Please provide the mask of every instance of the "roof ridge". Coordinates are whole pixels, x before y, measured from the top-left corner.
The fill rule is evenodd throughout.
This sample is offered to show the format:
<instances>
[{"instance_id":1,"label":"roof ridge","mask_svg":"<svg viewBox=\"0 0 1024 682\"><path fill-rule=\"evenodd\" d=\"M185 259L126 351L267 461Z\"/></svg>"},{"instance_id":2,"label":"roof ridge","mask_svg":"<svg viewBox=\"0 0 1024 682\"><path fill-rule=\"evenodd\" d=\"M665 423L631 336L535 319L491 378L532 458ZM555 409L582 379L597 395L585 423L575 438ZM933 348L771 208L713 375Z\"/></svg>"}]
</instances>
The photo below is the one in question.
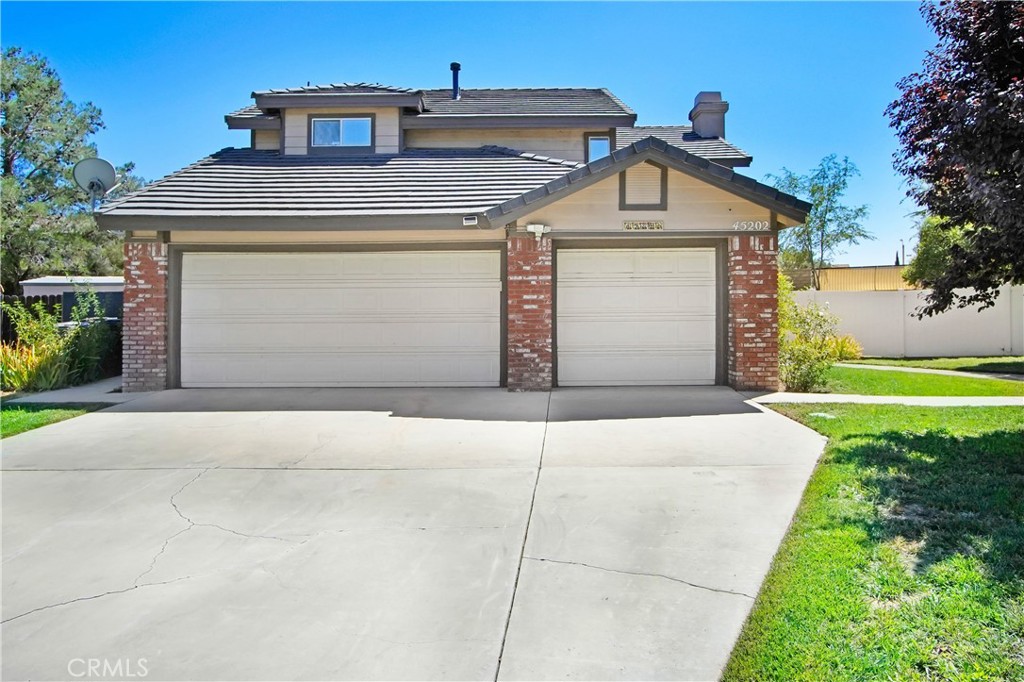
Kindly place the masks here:
<instances>
[{"instance_id":1,"label":"roof ridge","mask_svg":"<svg viewBox=\"0 0 1024 682\"><path fill-rule=\"evenodd\" d=\"M496 145L485 145L478 148L483 151L521 158L574 168L582 167L584 164L577 162L561 159L549 157L533 153L524 152L508 147Z\"/></svg>"},{"instance_id":2,"label":"roof ridge","mask_svg":"<svg viewBox=\"0 0 1024 682\"><path fill-rule=\"evenodd\" d=\"M574 90L603 91L610 94L605 87L582 86L535 87L522 87L510 86L508 87L490 87L468 88L460 87L460 92L488 90L489 91L553 91ZM423 92L439 92L450 91L450 88L443 88L424 88Z\"/></svg>"},{"instance_id":3,"label":"roof ridge","mask_svg":"<svg viewBox=\"0 0 1024 682\"><path fill-rule=\"evenodd\" d=\"M263 90L253 91L253 96L260 95L291 94L315 92L334 89L353 88L369 88L388 91L397 94L414 94L422 91L421 89L402 87L376 82L342 82L338 83L331 83L281 88L270 88Z\"/></svg>"}]
</instances>

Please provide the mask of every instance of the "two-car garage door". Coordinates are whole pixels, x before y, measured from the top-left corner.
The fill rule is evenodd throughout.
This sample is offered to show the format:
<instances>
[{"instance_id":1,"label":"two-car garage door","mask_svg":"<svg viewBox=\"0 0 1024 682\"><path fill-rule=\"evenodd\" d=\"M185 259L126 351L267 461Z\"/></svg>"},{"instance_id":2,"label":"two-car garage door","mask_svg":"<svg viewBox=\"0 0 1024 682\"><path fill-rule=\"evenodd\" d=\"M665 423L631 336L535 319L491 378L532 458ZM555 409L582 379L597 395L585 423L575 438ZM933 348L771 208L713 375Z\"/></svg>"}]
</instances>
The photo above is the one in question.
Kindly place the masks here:
<instances>
[{"instance_id":1,"label":"two-car garage door","mask_svg":"<svg viewBox=\"0 0 1024 682\"><path fill-rule=\"evenodd\" d=\"M500 252L494 251L331 253L186 253L182 255L180 353L180 382L182 387L259 386L498 386L500 381Z\"/></svg>"},{"instance_id":2,"label":"two-car garage door","mask_svg":"<svg viewBox=\"0 0 1024 682\"><path fill-rule=\"evenodd\" d=\"M306 253L186 253L182 255L180 313L180 386L186 387L361 386L498 386L501 381L501 259L499 251L458 251ZM558 249L556 256L556 334L558 382L562 386L714 384L716 380L717 346L715 249Z\"/></svg>"}]
</instances>

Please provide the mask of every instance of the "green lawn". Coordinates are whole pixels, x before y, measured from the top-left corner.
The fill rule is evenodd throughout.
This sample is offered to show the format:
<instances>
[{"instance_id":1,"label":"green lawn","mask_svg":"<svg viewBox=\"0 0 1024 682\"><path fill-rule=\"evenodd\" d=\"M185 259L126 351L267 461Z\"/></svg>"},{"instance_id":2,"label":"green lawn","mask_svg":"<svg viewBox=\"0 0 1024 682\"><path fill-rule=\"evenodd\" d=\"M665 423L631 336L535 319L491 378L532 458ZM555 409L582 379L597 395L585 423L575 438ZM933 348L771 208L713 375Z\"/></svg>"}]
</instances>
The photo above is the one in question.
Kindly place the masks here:
<instances>
[{"instance_id":1,"label":"green lawn","mask_svg":"<svg viewBox=\"0 0 1024 682\"><path fill-rule=\"evenodd\" d=\"M88 412L110 406L104 403L78 404L15 404L3 403L0 407L0 438L7 437L43 426L79 416Z\"/></svg>"},{"instance_id":2,"label":"green lawn","mask_svg":"<svg viewBox=\"0 0 1024 682\"><path fill-rule=\"evenodd\" d=\"M829 442L722 678L729 681L1024 680L1024 474L1024 409L1016 407L932 408L868 405L781 405L773 408L827 435Z\"/></svg>"},{"instance_id":3,"label":"green lawn","mask_svg":"<svg viewBox=\"0 0 1024 682\"><path fill-rule=\"evenodd\" d=\"M1014 374L1024 374L1024 356L1007 356L1005 357L969 357L935 358L896 359L884 358L871 358L849 361L853 363L894 366L966 371Z\"/></svg>"},{"instance_id":4,"label":"green lawn","mask_svg":"<svg viewBox=\"0 0 1024 682\"><path fill-rule=\"evenodd\" d=\"M950 396L1024 396L1024 382L1008 380L880 370L834 367L829 372L828 392L849 394L878 395Z\"/></svg>"}]
</instances>

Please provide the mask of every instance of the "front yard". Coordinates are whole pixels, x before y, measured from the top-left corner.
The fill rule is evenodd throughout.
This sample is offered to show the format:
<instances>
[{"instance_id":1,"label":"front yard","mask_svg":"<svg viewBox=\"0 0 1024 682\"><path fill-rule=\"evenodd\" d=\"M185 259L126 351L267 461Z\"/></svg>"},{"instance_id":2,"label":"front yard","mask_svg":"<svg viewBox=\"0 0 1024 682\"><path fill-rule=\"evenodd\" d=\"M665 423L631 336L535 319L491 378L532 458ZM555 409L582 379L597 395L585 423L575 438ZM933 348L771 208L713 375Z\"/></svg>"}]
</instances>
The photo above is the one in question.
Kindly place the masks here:
<instances>
[{"instance_id":1,"label":"front yard","mask_svg":"<svg viewBox=\"0 0 1024 682\"><path fill-rule=\"evenodd\" d=\"M726 669L724 680L1024 680L1024 474L1024 410L1017 407L930 408L871 405L782 405L774 408L826 435L830 440Z\"/></svg>"},{"instance_id":2,"label":"front yard","mask_svg":"<svg viewBox=\"0 0 1024 682\"><path fill-rule=\"evenodd\" d=\"M867 358L849 361L858 364L880 365L937 369L973 372L984 372L1010 374L1024 374L1024 356L1007 356L1003 357L955 357L933 358L904 358L900 359L884 358Z\"/></svg>"},{"instance_id":3,"label":"front yard","mask_svg":"<svg viewBox=\"0 0 1024 682\"><path fill-rule=\"evenodd\" d=\"M17 404L3 403L0 407L0 438L6 438L30 430L75 417L110 405L103 403L75 404Z\"/></svg>"},{"instance_id":4,"label":"front yard","mask_svg":"<svg viewBox=\"0 0 1024 682\"><path fill-rule=\"evenodd\" d=\"M827 392L847 394L878 395L923 396L1024 396L1024 381L983 378L869 369L863 369L835 366L829 370Z\"/></svg>"}]
</instances>

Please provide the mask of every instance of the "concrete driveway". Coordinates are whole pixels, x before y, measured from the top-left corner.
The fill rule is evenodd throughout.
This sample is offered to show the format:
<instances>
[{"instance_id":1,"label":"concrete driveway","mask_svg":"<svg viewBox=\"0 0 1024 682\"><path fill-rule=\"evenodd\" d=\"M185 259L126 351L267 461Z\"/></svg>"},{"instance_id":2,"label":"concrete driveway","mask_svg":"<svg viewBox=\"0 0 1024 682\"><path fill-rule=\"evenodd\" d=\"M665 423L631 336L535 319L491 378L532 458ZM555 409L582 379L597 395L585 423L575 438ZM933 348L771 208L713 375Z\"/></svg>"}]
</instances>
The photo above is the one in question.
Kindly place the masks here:
<instances>
[{"instance_id":1,"label":"concrete driveway","mask_svg":"<svg viewBox=\"0 0 1024 682\"><path fill-rule=\"evenodd\" d=\"M817 434L720 387L695 389L567 389L548 394L512 394L497 390L184 390L164 392L2 441L3 625L3 679L74 679L91 666L107 678L236 680L339 679L713 679L719 676L824 443Z\"/></svg>"}]
</instances>

